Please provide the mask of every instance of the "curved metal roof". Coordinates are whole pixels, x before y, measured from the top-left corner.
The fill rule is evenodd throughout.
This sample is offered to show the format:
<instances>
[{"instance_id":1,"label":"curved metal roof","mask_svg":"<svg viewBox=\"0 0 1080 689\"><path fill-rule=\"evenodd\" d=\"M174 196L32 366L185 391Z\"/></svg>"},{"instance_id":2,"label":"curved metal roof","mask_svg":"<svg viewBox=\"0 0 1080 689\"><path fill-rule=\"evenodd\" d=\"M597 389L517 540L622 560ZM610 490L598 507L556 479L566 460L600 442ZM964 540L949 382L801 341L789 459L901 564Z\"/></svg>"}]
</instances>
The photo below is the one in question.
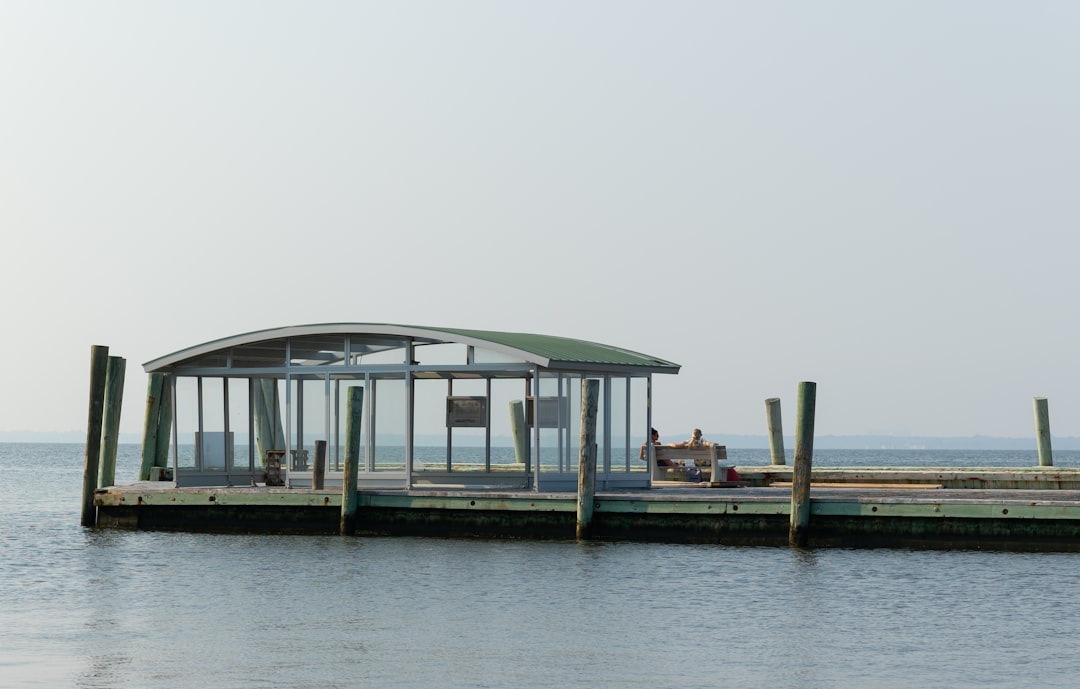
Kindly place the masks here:
<instances>
[{"instance_id":1,"label":"curved metal roof","mask_svg":"<svg viewBox=\"0 0 1080 689\"><path fill-rule=\"evenodd\" d=\"M459 343L496 351L545 368L566 368L580 370L591 368L623 368L662 373L678 373L680 366L672 362L626 349L588 341L538 334L387 324L355 323L332 323L291 326L257 331L216 340L187 348L145 363L144 370L149 373L180 366L185 362L236 347L265 341L310 336L349 334L354 335L399 337L425 343Z\"/></svg>"}]
</instances>

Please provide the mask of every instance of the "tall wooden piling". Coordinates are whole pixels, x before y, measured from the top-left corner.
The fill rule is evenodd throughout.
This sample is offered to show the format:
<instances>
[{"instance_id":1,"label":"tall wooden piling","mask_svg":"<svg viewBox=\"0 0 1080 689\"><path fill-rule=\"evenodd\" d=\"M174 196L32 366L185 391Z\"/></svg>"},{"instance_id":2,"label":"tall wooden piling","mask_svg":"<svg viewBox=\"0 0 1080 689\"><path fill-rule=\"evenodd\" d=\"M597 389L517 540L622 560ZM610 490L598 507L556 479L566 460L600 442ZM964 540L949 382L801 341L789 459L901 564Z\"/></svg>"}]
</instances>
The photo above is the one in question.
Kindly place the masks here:
<instances>
[{"instance_id":1,"label":"tall wooden piling","mask_svg":"<svg viewBox=\"0 0 1080 689\"><path fill-rule=\"evenodd\" d=\"M576 534L578 539L586 540L591 537L594 508L597 459L596 422L599 393L599 380L584 379L582 383L578 485Z\"/></svg>"},{"instance_id":2,"label":"tall wooden piling","mask_svg":"<svg viewBox=\"0 0 1080 689\"><path fill-rule=\"evenodd\" d=\"M101 488L115 484L115 472L118 441L126 363L124 358L109 356L107 362L106 385L104 404L103 432L104 436L97 487Z\"/></svg>"},{"instance_id":3,"label":"tall wooden piling","mask_svg":"<svg viewBox=\"0 0 1080 689\"><path fill-rule=\"evenodd\" d=\"M810 512L810 486L811 478L815 412L816 382L800 382L798 389L798 398L791 506L790 511L789 544L793 546L804 547L807 542Z\"/></svg>"},{"instance_id":4,"label":"tall wooden piling","mask_svg":"<svg viewBox=\"0 0 1080 689\"><path fill-rule=\"evenodd\" d=\"M340 524L340 534L345 535L354 535L356 528L356 514L358 503L358 479L360 444L362 423L363 387L350 387L347 405L346 436L346 447L344 473L342 487L342 502Z\"/></svg>"},{"instance_id":5,"label":"tall wooden piling","mask_svg":"<svg viewBox=\"0 0 1080 689\"><path fill-rule=\"evenodd\" d=\"M327 442L324 440L316 440L314 443L314 458L312 472L312 487L316 490L320 490L324 489L325 477L326 456Z\"/></svg>"},{"instance_id":6,"label":"tall wooden piling","mask_svg":"<svg viewBox=\"0 0 1080 689\"><path fill-rule=\"evenodd\" d=\"M267 450L285 450L285 439L281 413L281 405L276 382L270 379L260 379L255 382L253 387L254 399L254 410L256 439L259 455L265 461Z\"/></svg>"},{"instance_id":7,"label":"tall wooden piling","mask_svg":"<svg viewBox=\"0 0 1080 689\"><path fill-rule=\"evenodd\" d=\"M1040 466L1053 466L1050 428L1049 423L1048 402L1047 398L1037 397L1033 400L1039 462Z\"/></svg>"},{"instance_id":8,"label":"tall wooden piling","mask_svg":"<svg viewBox=\"0 0 1080 689\"><path fill-rule=\"evenodd\" d=\"M108 346L93 345L91 349L91 363L88 420L82 501L81 524L85 526L96 526L96 510L93 499L97 486L100 458L108 357Z\"/></svg>"},{"instance_id":9,"label":"tall wooden piling","mask_svg":"<svg viewBox=\"0 0 1080 689\"><path fill-rule=\"evenodd\" d=\"M526 472L530 467L530 449L528 439L528 427L525 416L525 406L523 400L514 400L509 403L511 428L516 462L524 465Z\"/></svg>"},{"instance_id":10,"label":"tall wooden piling","mask_svg":"<svg viewBox=\"0 0 1080 689\"><path fill-rule=\"evenodd\" d=\"M781 416L781 400L777 398L770 398L765 400L767 421L770 443L771 465L785 465L786 463Z\"/></svg>"},{"instance_id":11,"label":"tall wooden piling","mask_svg":"<svg viewBox=\"0 0 1080 689\"><path fill-rule=\"evenodd\" d=\"M139 480L150 480L153 469L156 465L156 461L158 449L158 436L161 426L159 418L161 412L164 383L164 375L159 373L151 373L148 377L148 384L143 436L142 455L142 461L139 474Z\"/></svg>"}]
</instances>

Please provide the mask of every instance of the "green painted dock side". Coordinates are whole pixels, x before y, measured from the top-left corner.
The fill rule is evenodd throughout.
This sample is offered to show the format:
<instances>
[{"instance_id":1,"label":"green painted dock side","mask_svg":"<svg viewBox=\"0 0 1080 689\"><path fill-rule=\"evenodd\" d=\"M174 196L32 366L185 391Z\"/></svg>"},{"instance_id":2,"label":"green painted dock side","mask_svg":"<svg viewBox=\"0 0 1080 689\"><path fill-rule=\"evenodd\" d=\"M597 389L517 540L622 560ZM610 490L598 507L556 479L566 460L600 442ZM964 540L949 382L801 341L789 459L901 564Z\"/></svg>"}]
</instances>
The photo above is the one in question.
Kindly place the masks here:
<instances>
[{"instance_id":1,"label":"green painted dock side","mask_svg":"<svg viewBox=\"0 0 1080 689\"><path fill-rule=\"evenodd\" d=\"M947 489L936 490L827 488L811 490L807 546L866 547L924 547L1080 551L1080 490L993 490ZM610 540L769 545L788 544L791 491L780 488L711 489L686 487L597 493L594 499L593 538ZM101 526L139 529L314 533L338 533L342 497L340 491L274 488L160 488L161 483L143 482L129 486L105 488L94 493ZM356 534L575 539L577 503L574 493L401 490L358 490Z\"/></svg>"},{"instance_id":2,"label":"green painted dock side","mask_svg":"<svg viewBox=\"0 0 1080 689\"><path fill-rule=\"evenodd\" d=\"M986 468L974 467L963 468L951 467L874 467L812 468L811 483L879 483L901 485L919 485L926 484L956 489L1027 489L1080 490L1080 469L1045 466L1011 468L995 467ZM740 478L755 486L767 486L777 483L790 483L793 479L793 466L738 466Z\"/></svg>"}]
</instances>

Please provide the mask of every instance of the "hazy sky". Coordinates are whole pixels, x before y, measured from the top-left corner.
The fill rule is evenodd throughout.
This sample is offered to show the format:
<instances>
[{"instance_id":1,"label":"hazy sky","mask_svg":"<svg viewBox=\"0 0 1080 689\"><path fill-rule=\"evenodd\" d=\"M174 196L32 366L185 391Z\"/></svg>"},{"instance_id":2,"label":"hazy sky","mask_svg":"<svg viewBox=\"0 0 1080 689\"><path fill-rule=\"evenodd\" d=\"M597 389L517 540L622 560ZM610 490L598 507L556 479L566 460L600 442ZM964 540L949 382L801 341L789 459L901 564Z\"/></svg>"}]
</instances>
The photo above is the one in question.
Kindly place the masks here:
<instances>
[{"instance_id":1,"label":"hazy sky","mask_svg":"<svg viewBox=\"0 0 1080 689\"><path fill-rule=\"evenodd\" d=\"M67 2L3 0L0 5L0 222L4 261L0 281L6 373L0 403L0 430L86 430L90 345L103 344L128 361L123 431L140 431L147 387L142 363L184 347L237 333L292 324L358 321L549 333L619 345L679 362L681 374L655 378L654 421L672 438L695 426L726 433L765 434L765 398L780 396L788 432L793 431L798 382L816 381L818 434L1034 435L1032 397L1048 397L1054 435L1080 435L1080 323L1076 317L1080 263L1080 2L582 2Z\"/></svg>"}]
</instances>

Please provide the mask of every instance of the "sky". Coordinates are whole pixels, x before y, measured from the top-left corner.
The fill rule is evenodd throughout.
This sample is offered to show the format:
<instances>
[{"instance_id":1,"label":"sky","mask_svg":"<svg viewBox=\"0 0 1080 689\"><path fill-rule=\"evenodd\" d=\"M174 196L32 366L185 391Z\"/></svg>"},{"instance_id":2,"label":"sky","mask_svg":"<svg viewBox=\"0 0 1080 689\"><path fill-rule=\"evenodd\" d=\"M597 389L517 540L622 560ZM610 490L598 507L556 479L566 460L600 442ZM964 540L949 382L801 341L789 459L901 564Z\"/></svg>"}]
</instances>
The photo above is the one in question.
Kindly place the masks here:
<instances>
[{"instance_id":1,"label":"sky","mask_svg":"<svg viewBox=\"0 0 1080 689\"><path fill-rule=\"evenodd\" d=\"M552 334L621 346L682 364L680 375L654 378L654 423L675 438L698 426L715 434L766 434L765 399L780 397L786 430L793 431L799 382L815 381L818 435L1034 436L1033 397L1047 397L1053 435L1080 436L1080 321L1077 316L1080 198L1080 4L1073 2L641 1L181 2L0 1L0 300L6 373L0 403L0 431L86 431L91 345L128 360L122 432L140 433L147 391L142 363L198 343L264 328L322 322L380 322Z\"/></svg>"}]
</instances>

